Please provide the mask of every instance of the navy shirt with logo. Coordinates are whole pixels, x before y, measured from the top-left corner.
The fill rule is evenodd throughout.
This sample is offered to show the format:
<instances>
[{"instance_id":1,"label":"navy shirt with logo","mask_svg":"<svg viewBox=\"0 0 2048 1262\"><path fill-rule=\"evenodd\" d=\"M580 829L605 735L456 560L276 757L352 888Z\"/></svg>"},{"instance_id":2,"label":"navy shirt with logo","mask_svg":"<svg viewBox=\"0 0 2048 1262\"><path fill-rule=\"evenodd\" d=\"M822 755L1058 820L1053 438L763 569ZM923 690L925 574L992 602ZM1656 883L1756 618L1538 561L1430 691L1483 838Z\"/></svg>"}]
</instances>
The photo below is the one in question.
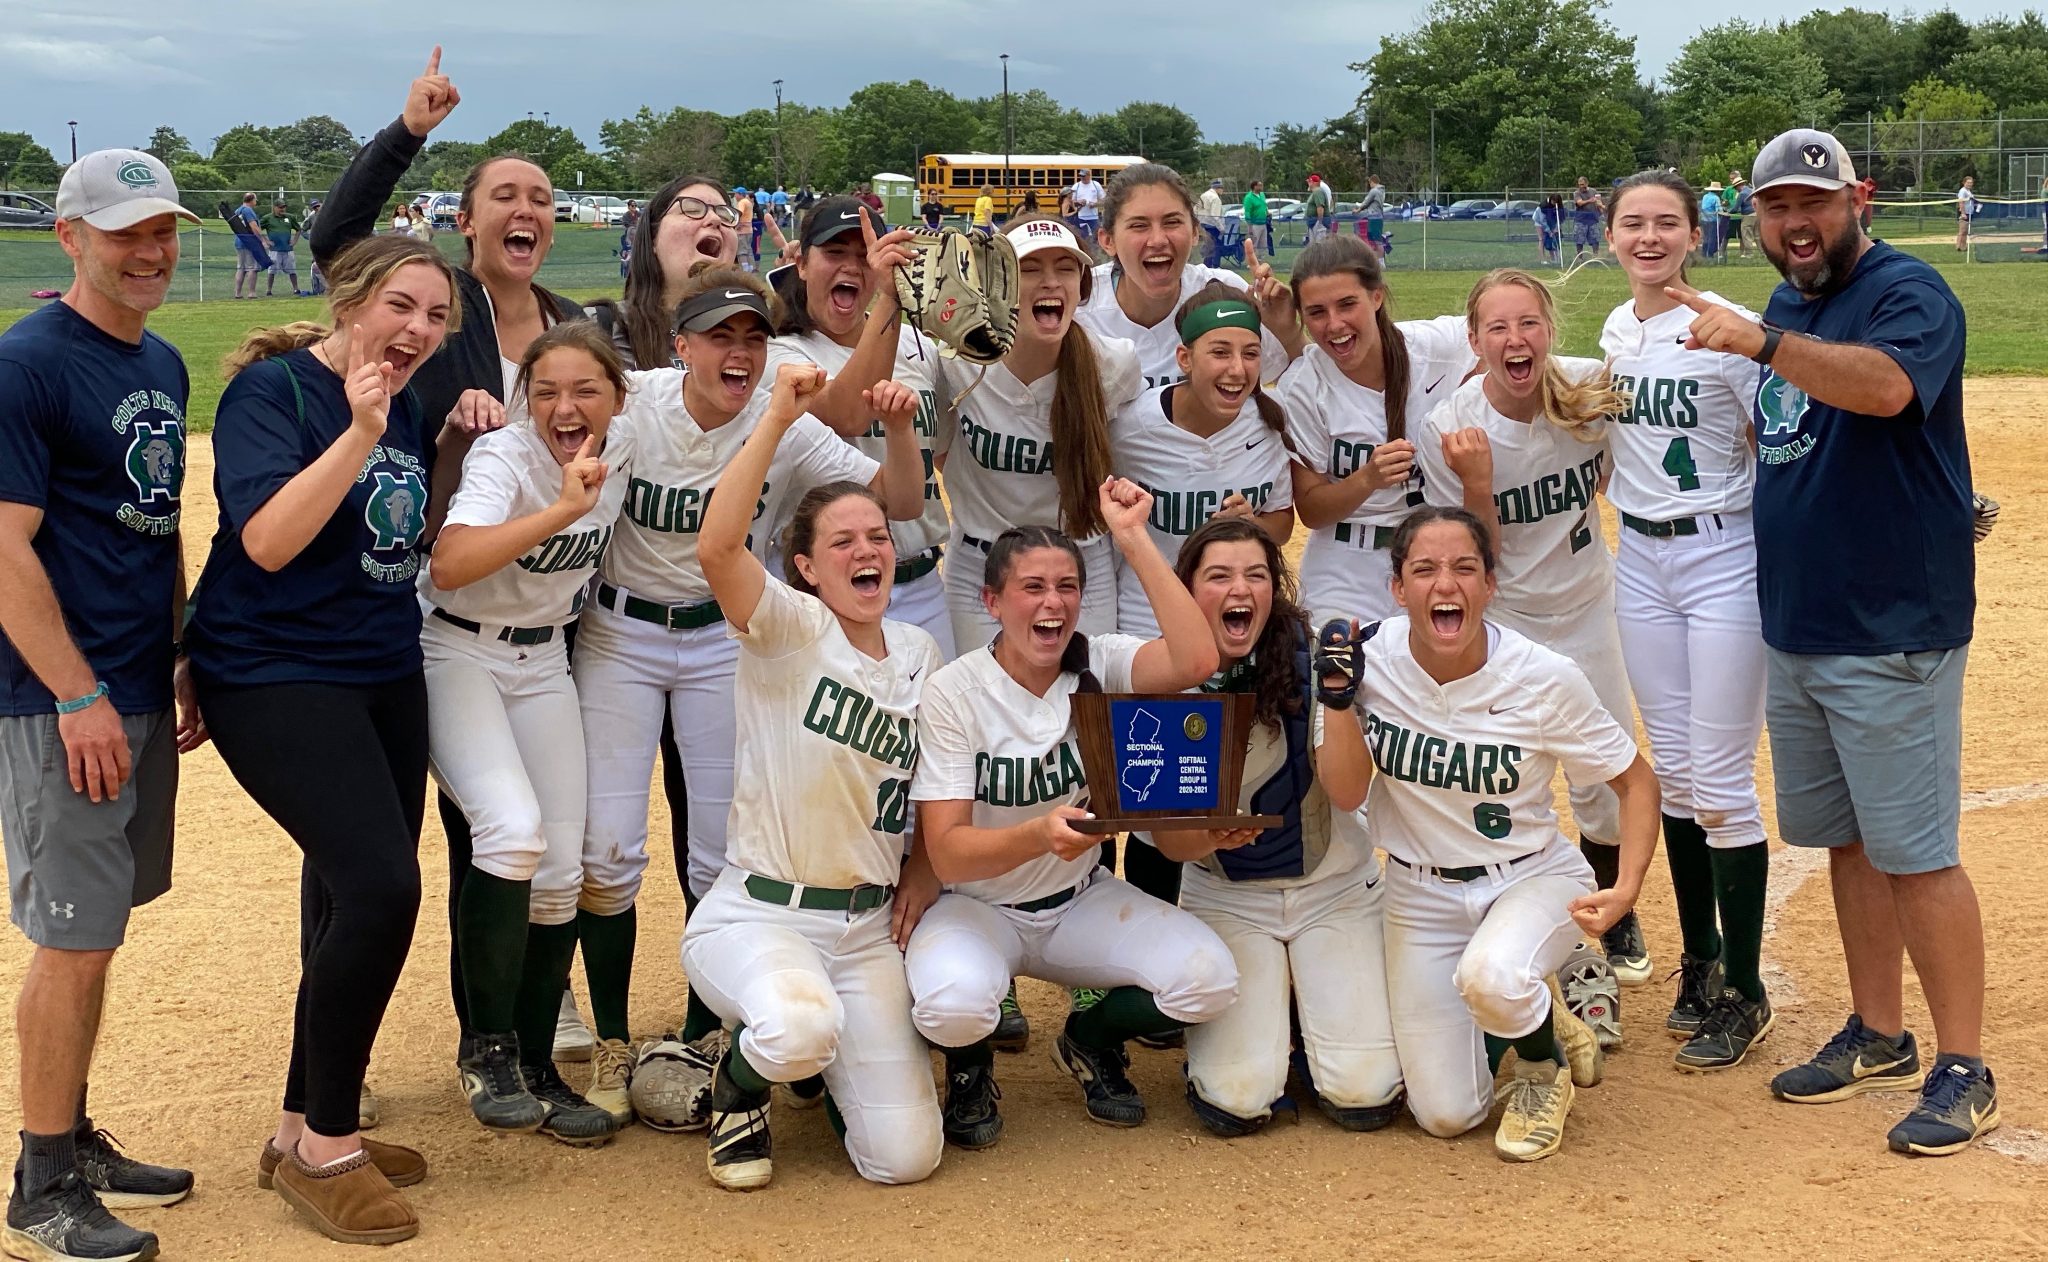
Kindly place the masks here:
<instances>
[{"instance_id":1,"label":"navy shirt with logo","mask_svg":"<svg viewBox=\"0 0 2048 1262\"><path fill-rule=\"evenodd\" d=\"M190 384L182 359L169 343L147 332L139 345L113 337L60 301L27 315L0 336L0 499L41 509L44 517L31 544L52 585L71 637L121 714L162 711L172 705L173 599L182 561L178 533L185 458L184 415ZM4 636L0 636L0 715L50 714L55 700Z\"/></svg>"},{"instance_id":2,"label":"navy shirt with logo","mask_svg":"<svg viewBox=\"0 0 2048 1262\"><path fill-rule=\"evenodd\" d=\"M244 552L239 531L277 491L321 456L351 425L342 379L305 349L259 362L235 376L222 397L213 438L220 522L198 590L186 647L196 674L210 683L231 686L289 683L371 684L389 682L421 669L421 614L413 586L420 567L434 447L415 395L408 389L392 402L385 433L362 466L338 509L303 550L275 574L264 571Z\"/></svg>"},{"instance_id":3,"label":"navy shirt with logo","mask_svg":"<svg viewBox=\"0 0 2048 1262\"><path fill-rule=\"evenodd\" d=\"M1878 242L1861 257L1843 289L1808 302L1787 284L1777 287L1765 318L1786 329L1833 341L1871 346L1888 354L1910 377L1914 398L1897 417L1858 415L1811 398L1773 372L1764 373L1754 414L1759 461L1754 507L1764 638L1782 652L1870 656L1958 647L1971 639L1975 601L1971 479L1963 416L1964 311L1932 266Z\"/></svg>"}]
</instances>

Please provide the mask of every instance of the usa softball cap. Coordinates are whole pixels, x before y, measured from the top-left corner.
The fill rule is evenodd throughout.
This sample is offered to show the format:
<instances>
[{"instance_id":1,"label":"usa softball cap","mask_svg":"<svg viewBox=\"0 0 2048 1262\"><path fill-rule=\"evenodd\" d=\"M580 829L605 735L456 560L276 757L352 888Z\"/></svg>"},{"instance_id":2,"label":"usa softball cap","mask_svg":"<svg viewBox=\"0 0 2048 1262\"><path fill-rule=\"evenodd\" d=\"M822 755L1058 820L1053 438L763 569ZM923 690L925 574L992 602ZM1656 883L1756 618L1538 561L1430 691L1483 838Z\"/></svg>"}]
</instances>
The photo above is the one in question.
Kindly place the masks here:
<instances>
[{"instance_id":1,"label":"usa softball cap","mask_svg":"<svg viewBox=\"0 0 2048 1262\"><path fill-rule=\"evenodd\" d=\"M1093 266L1093 259L1070 228L1062 221L1050 219L1036 219L1010 228L1006 233L1020 261L1043 250L1063 250L1069 252L1086 268Z\"/></svg>"}]
</instances>

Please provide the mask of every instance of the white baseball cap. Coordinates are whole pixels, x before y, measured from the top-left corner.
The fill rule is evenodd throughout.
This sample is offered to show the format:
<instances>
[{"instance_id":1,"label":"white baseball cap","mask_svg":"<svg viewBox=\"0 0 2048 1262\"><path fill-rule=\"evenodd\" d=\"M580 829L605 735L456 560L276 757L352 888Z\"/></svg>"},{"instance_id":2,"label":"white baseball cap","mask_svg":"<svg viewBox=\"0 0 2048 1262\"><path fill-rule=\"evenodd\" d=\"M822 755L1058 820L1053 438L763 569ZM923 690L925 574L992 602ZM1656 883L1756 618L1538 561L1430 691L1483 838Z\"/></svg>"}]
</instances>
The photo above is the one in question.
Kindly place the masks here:
<instances>
[{"instance_id":1,"label":"white baseball cap","mask_svg":"<svg viewBox=\"0 0 2048 1262\"><path fill-rule=\"evenodd\" d=\"M1044 250L1063 250L1072 254L1081 264L1084 270L1092 268L1094 260L1071 229L1064 222L1053 219L1037 219L1025 222L1007 230L1006 235L1012 244L1019 260Z\"/></svg>"},{"instance_id":2,"label":"white baseball cap","mask_svg":"<svg viewBox=\"0 0 2048 1262\"><path fill-rule=\"evenodd\" d=\"M199 216L180 205L174 180L162 162L148 152L126 149L111 149L91 152L69 166L62 177L55 207L59 219L82 220L96 228L116 232L158 215L171 214L199 224Z\"/></svg>"}]
</instances>

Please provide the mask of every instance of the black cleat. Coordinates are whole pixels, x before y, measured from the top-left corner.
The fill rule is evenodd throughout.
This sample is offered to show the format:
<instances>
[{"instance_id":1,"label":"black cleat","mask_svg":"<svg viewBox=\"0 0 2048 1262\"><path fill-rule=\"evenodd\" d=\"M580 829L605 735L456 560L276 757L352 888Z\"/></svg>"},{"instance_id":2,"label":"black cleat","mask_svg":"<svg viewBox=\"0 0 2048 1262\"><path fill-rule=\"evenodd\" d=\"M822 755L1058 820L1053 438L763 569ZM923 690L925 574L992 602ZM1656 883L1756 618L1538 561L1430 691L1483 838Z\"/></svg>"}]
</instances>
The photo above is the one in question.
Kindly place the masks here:
<instances>
[{"instance_id":1,"label":"black cleat","mask_svg":"<svg viewBox=\"0 0 2048 1262\"><path fill-rule=\"evenodd\" d=\"M621 1128L615 1115L576 1092L562 1079L550 1058L537 1066L521 1066L521 1073L527 1088L545 1107L547 1113L537 1130L571 1147L597 1147L609 1142Z\"/></svg>"},{"instance_id":2,"label":"black cleat","mask_svg":"<svg viewBox=\"0 0 2048 1262\"><path fill-rule=\"evenodd\" d=\"M1007 1053L1021 1053L1027 1049L1030 1031L1029 1022L1018 1005L1016 985L1014 979L1001 1002L999 1021L989 1041L995 1051Z\"/></svg>"},{"instance_id":3,"label":"black cleat","mask_svg":"<svg viewBox=\"0 0 2048 1262\"><path fill-rule=\"evenodd\" d=\"M1107 1125L1134 1128L1146 1119L1146 1107L1137 1089L1128 1078L1129 1054L1120 1046L1099 1048L1083 1047L1063 1031L1056 1040L1054 1052L1056 1061L1082 1086L1087 1110L1092 1119Z\"/></svg>"},{"instance_id":4,"label":"black cleat","mask_svg":"<svg viewBox=\"0 0 2048 1262\"><path fill-rule=\"evenodd\" d=\"M1647 984L1652 976L1652 962L1637 915L1632 909L1602 935L1602 946L1617 978L1622 985L1632 987Z\"/></svg>"},{"instance_id":5,"label":"black cleat","mask_svg":"<svg viewBox=\"0 0 2048 1262\"><path fill-rule=\"evenodd\" d=\"M716 1183L730 1190L748 1191L766 1187L772 1177L772 1136L769 1124L769 1092L750 1094L731 1081L723 1061L714 1072L706 1167Z\"/></svg>"},{"instance_id":6,"label":"black cleat","mask_svg":"<svg viewBox=\"0 0 2048 1262\"><path fill-rule=\"evenodd\" d=\"M1768 996L1752 1001L1735 989L1727 988L1706 1015L1692 1038L1675 1053L1675 1064L1679 1069L1691 1072L1711 1072L1733 1068L1741 1063L1753 1045L1763 1040L1774 1024L1774 1015Z\"/></svg>"},{"instance_id":7,"label":"black cleat","mask_svg":"<svg viewBox=\"0 0 2048 1262\"><path fill-rule=\"evenodd\" d=\"M18 1167L0 1241L7 1257L38 1262L139 1262L159 1256L159 1243L155 1234L130 1228L107 1210L79 1171L68 1171L54 1184L31 1195L24 1194Z\"/></svg>"},{"instance_id":8,"label":"black cleat","mask_svg":"<svg viewBox=\"0 0 2048 1262\"><path fill-rule=\"evenodd\" d=\"M1679 969L1672 975L1679 978L1678 994L1667 1020L1667 1031L1677 1037L1689 1040L1697 1031L1725 987L1725 973L1719 957L1703 960L1682 953Z\"/></svg>"},{"instance_id":9,"label":"black cleat","mask_svg":"<svg viewBox=\"0 0 2048 1262\"><path fill-rule=\"evenodd\" d=\"M458 1062L459 1078L473 1116L484 1128L501 1133L528 1133L538 1128L547 1114L547 1107L529 1091L520 1073L517 1034L477 1034L464 1037L462 1058Z\"/></svg>"},{"instance_id":10,"label":"black cleat","mask_svg":"<svg viewBox=\"0 0 2048 1262\"><path fill-rule=\"evenodd\" d=\"M78 1169L103 1204L110 1208L157 1207L175 1204L191 1194L194 1184L192 1171L143 1163L125 1155L116 1139L107 1130L91 1128L89 1120L81 1129L75 1142Z\"/></svg>"},{"instance_id":11,"label":"black cleat","mask_svg":"<svg viewBox=\"0 0 2048 1262\"><path fill-rule=\"evenodd\" d=\"M942 1127L945 1140L957 1147L969 1150L985 1149L996 1143L1003 1131L1003 1122L995 1102L1002 1096L990 1068L981 1064L954 1069L949 1067L947 1093L944 1105Z\"/></svg>"}]
</instances>

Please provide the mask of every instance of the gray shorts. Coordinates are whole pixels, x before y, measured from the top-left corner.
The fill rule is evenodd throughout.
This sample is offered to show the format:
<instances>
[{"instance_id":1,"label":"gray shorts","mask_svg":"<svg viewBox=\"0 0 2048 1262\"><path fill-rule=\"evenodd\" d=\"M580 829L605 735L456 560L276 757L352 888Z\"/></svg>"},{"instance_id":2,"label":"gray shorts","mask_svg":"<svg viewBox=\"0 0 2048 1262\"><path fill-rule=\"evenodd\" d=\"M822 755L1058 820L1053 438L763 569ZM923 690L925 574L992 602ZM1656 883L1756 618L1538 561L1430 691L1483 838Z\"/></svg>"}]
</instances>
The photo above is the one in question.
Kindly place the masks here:
<instances>
[{"instance_id":1,"label":"gray shorts","mask_svg":"<svg viewBox=\"0 0 2048 1262\"><path fill-rule=\"evenodd\" d=\"M1834 847L1861 841L1871 865L1880 871L1900 875L1934 871L1960 864L1959 839L1962 694L1968 647L1874 656L1804 655L1768 650L1766 713L1775 774L1779 829L1788 845Z\"/></svg>"},{"instance_id":2,"label":"gray shorts","mask_svg":"<svg viewBox=\"0 0 2048 1262\"><path fill-rule=\"evenodd\" d=\"M12 921L34 944L68 950L108 950L121 946L131 910L165 893L170 887L173 846L173 813L178 773L174 711L121 717L130 750L132 775L117 799L96 803L72 788L56 715L0 716L0 825L10 886Z\"/></svg>"},{"instance_id":3,"label":"gray shorts","mask_svg":"<svg viewBox=\"0 0 2048 1262\"><path fill-rule=\"evenodd\" d=\"M285 274L295 274L298 270L294 250L277 250L273 249L271 253L273 262L272 267L273 272Z\"/></svg>"}]
</instances>

